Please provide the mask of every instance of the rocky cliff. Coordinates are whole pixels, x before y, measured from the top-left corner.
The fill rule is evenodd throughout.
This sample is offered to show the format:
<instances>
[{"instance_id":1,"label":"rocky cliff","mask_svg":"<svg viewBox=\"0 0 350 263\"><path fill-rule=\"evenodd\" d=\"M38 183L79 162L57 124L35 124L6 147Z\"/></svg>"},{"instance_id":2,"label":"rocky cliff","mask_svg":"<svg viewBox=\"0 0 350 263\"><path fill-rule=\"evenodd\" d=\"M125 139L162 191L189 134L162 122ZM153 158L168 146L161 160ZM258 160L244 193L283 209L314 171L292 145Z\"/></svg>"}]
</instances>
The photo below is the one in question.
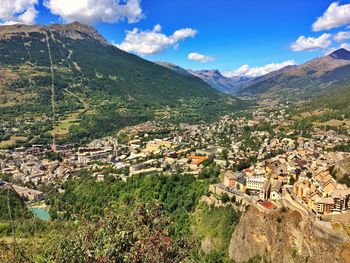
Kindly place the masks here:
<instances>
[{"instance_id":1,"label":"rocky cliff","mask_svg":"<svg viewBox=\"0 0 350 263\"><path fill-rule=\"evenodd\" d=\"M330 236L314 227L310 219L303 218L298 212L288 210L284 212L276 212L269 214L260 213L255 207L248 207L247 211L243 213L240 222L233 233L230 243L229 250L230 259L237 263L244 262L255 256L260 256L274 263L297 263L306 262L311 263L336 262L343 263L350 262L350 245L339 241L336 237Z\"/></svg>"}]
</instances>

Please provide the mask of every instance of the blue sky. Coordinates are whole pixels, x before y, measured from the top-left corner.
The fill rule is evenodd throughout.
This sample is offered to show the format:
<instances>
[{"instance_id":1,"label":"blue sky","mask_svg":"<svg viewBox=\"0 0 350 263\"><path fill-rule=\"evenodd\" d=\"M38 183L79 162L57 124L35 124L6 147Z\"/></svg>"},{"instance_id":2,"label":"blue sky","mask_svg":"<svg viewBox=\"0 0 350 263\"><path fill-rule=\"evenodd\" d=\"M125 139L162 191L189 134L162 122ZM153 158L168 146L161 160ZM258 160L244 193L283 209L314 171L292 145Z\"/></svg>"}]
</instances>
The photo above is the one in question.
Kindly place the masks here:
<instances>
[{"instance_id":1,"label":"blue sky","mask_svg":"<svg viewBox=\"0 0 350 263\"><path fill-rule=\"evenodd\" d=\"M45 24L70 22L75 20L93 25L105 38L127 51L138 54L146 59L154 61L158 60L172 62L185 68L198 69L218 69L228 74L260 74L262 69L269 70L274 69L282 62L299 64L316 57L321 56L339 46L348 47L350 36L345 33L336 42L333 37L340 31L347 32L350 21L350 1L308 0L247 0L243 1L229 0L174 0L170 1L158 0L124 0L120 3L116 0L46 0L45 4L40 0L0 0L6 2L5 7L0 7L0 22L7 24L16 22ZM11 3L21 2L22 8L14 7L11 14ZM315 29L313 26L317 19L324 16ZM188 59L189 53L197 53L191 56L195 61ZM278 63L266 68L260 68L272 63ZM299 42L292 46L301 36L305 36ZM250 65L244 67L237 71L242 65Z\"/></svg>"}]
</instances>

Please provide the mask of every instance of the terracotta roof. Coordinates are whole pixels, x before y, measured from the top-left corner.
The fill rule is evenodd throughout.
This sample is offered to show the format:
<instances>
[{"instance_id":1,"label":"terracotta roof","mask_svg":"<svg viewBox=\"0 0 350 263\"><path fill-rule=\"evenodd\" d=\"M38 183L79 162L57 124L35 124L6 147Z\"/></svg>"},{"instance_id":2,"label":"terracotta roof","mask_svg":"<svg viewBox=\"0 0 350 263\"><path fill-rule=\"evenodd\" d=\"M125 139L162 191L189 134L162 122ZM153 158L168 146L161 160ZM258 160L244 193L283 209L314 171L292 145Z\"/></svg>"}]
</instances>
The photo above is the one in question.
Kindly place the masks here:
<instances>
[{"instance_id":1,"label":"terracotta roof","mask_svg":"<svg viewBox=\"0 0 350 263\"><path fill-rule=\"evenodd\" d=\"M274 206L270 201L266 200L264 200L261 204L264 208L269 209L273 209L274 207Z\"/></svg>"}]
</instances>

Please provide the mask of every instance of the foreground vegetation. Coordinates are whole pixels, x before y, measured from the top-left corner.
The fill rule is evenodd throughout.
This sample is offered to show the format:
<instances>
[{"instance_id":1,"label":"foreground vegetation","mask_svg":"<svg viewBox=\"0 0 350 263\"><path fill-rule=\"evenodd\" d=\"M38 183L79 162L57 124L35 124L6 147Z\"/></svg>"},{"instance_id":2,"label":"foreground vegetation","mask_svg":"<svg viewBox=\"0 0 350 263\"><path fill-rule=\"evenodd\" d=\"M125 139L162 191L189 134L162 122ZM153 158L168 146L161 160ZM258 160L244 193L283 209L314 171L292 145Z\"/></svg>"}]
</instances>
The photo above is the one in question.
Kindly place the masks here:
<instances>
[{"instance_id":1,"label":"foreground vegetation","mask_svg":"<svg viewBox=\"0 0 350 263\"><path fill-rule=\"evenodd\" d=\"M125 183L107 175L103 182L97 182L87 171L78 174L76 179L68 181L62 185L61 193L52 189L46 201L50 208L52 222L44 222L27 215L15 221L11 225L4 214L2 229L0 233L0 249L7 251L8 258L22 262L32 261L37 262L181 262L185 260L200 262L212 262L213 257L219 262L227 258L227 253L215 253L210 256L205 256L200 250L200 240L202 235L194 235L193 230L194 224L200 232L207 231L218 240L217 252L228 247L229 238L240 216L232 208L212 209L203 205L198 206L200 197L207 193L208 185L214 179L206 175L199 181L193 175L153 176L138 176L131 178ZM203 220L198 226L193 220L193 215L197 207L196 218L200 215ZM7 237L13 236L12 226L16 228L15 237L22 242L15 243ZM21 212L24 206L13 204L13 214L15 209ZM7 210L5 206L0 206L1 213ZM215 224L218 218L222 219L221 223ZM205 227L203 222L210 222Z\"/></svg>"},{"instance_id":2,"label":"foreground vegetation","mask_svg":"<svg viewBox=\"0 0 350 263\"><path fill-rule=\"evenodd\" d=\"M238 223L240 218L240 213L230 206L222 207L209 207L206 203L202 203L197 206L193 219L194 221L195 235L200 239L202 244L201 247L205 253L198 261L211 262L230 262L228 252L228 250L233 231Z\"/></svg>"}]
</instances>

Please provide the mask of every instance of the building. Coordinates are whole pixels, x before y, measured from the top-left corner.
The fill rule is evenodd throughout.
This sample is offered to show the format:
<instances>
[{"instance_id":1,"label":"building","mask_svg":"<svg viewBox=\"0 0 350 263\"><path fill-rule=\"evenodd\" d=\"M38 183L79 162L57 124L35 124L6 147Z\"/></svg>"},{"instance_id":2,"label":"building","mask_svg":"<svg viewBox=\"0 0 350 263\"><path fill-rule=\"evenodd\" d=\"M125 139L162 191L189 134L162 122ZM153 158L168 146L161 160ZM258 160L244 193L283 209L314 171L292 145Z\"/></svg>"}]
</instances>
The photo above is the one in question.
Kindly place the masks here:
<instances>
[{"instance_id":1,"label":"building","mask_svg":"<svg viewBox=\"0 0 350 263\"><path fill-rule=\"evenodd\" d=\"M217 165L222 167L226 167L228 163L226 160L218 159L214 159L214 163Z\"/></svg>"},{"instance_id":2,"label":"building","mask_svg":"<svg viewBox=\"0 0 350 263\"><path fill-rule=\"evenodd\" d=\"M261 177L256 176L254 177L249 177L246 179L247 185L247 190L255 190L260 191L265 181L265 179Z\"/></svg>"},{"instance_id":3,"label":"building","mask_svg":"<svg viewBox=\"0 0 350 263\"><path fill-rule=\"evenodd\" d=\"M315 202L317 210L317 213L322 214L328 214L332 212L334 208L334 202L333 198L329 197L327 198L317 198Z\"/></svg>"},{"instance_id":4,"label":"building","mask_svg":"<svg viewBox=\"0 0 350 263\"><path fill-rule=\"evenodd\" d=\"M195 166L196 167L197 167L203 163L204 161L208 160L208 156L198 156L194 154L192 154L188 157L191 161L191 164Z\"/></svg>"},{"instance_id":5,"label":"building","mask_svg":"<svg viewBox=\"0 0 350 263\"><path fill-rule=\"evenodd\" d=\"M333 198L334 204L334 211L337 212L345 211L350 209L350 189L346 189L344 190L337 190L332 193L331 196Z\"/></svg>"},{"instance_id":6,"label":"building","mask_svg":"<svg viewBox=\"0 0 350 263\"><path fill-rule=\"evenodd\" d=\"M260 191L259 196L259 197L261 200L265 200L269 198L270 194L271 186L271 184L269 180L266 180L263 184Z\"/></svg>"},{"instance_id":7,"label":"building","mask_svg":"<svg viewBox=\"0 0 350 263\"><path fill-rule=\"evenodd\" d=\"M271 190L270 197L272 200L276 200L281 198L281 190L282 184L281 182L277 180L273 180L271 184Z\"/></svg>"},{"instance_id":8,"label":"building","mask_svg":"<svg viewBox=\"0 0 350 263\"><path fill-rule=\"evenodd\" d=\"M142 169L137 171L132 174L133 175L137 175L141 174L143 175L158 174L163 172L164 170L163 168L149 167L151 168Z\"/></svg>"},{"instance_id":9,"label":"building","mask_svg":"<svg viewBox=\"0 0 350 263\"><path fill-rule=\"evenodd\" d=\"M102 149L98 148L82 148L81 150L80 148L77 154L79 164L86 164L93 161L96 161L108 158L109 155L113 154L113 149L111 148L106 148Z\"/></svg>"},{"instance_id":10,"label":"building","mask_svg":"<svg viewBox=\"0 0 350 263\"><path fill-rule=\"evenodd\" d=\"M20 196L29 201L38 201L42 199L43 199L44 195L42 192L24 187L15 185L8 186L11 188Z\"/></svg>"},{"instance_id":11,"label":"building","mask_svg":"<svg viewBox=\"0 0 350 263\"><path fill-rule=\"evenodd\" d=\"M210 159L214 159L213 158L218 152L218 151L217 147L208 147L208 148L201 150L202 149L197 149L196 152L197 155L202 155L206 156Z\"/></svg>"},{"instance_id":12,"label":"building","mask_svg":"<svg viewBox=\"0 0 350 263\"><path fill-rule=\"evenodd\" d=\"M232 171L226 171L223 176L223 183L226 187L235 188L236 186L236 181L237 179L235 173Z\"/></svg>"},{"instance_id":13,"label":"building","mask_svg":"<svg viewBox=\"0 0 350 263\"><path fill-rule=\"evenodd\" d=\"M247 191L246 190L246 179L243 175L243 174L239 172L227 171L226 171L223 176L223 183L225 186L233 189L237 189L243 192Z\"/></svg>"}]
</instances>

